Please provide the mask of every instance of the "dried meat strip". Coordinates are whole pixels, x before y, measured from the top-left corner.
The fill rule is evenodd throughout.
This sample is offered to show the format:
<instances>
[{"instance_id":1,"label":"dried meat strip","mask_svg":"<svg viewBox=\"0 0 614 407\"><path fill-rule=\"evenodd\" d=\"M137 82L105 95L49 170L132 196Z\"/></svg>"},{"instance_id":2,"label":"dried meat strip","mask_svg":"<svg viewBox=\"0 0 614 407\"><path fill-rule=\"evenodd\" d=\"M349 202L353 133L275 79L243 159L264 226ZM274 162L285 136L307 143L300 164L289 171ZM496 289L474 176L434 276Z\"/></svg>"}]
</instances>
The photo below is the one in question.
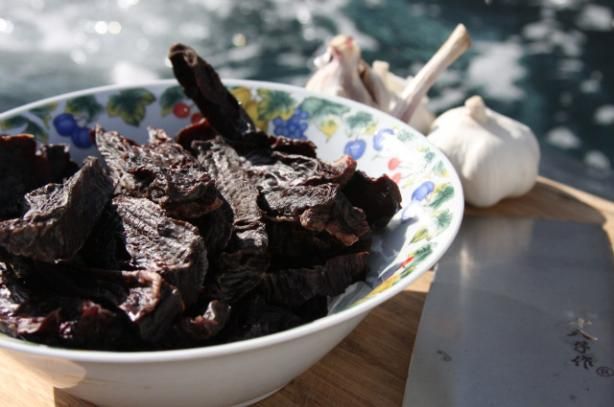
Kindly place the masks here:
<instances>
[{"instance_id":1,"label":"dried meat strip","mask_svg":"<svg viewBox=\"0 0 614 407\"><path fill-rule=\"evenodd\" d=\"M298 267L305 264L322 262L326 259L343 250L344 246L336 239L326 232L316 232L306 229L300 225L300 223L293 220L286 221L273 219L267 219L267 231L269 239L269 248L271 253L272 267Z\"/></svg>"},{"instance_id":2,"label":"dried meat strip","mask_svg":"<svg viewBox=\"0 0 614 407\"><path fill-rule=\"evenodd\" d=\"M278 270L265 274L261 288L267 301L278 304L293 306L300 305L317 296L334 296L343 293L348 286L360 280L365 278L368 268L368 251L331 257L322 265L290 269Z\"/></svg>"},{"instance_id":3,"label":"dried meat strip","mask_svg":"<svg viewBox=\"0 0 614 407\"><path fill-rule=\"evenodd\" d=\"M395 213L400 209L402 199L400 191L396 183L385 175L383 175L378 178L371 178L361 171L357 171L346 185L344 186L343 191L353 205L363 209L370 225L374 229L380 229L386 226Z\"/></svg>"},{"instance_id":4,"label":"dried meat strip","mask_svg":"<svg viewBox=\"0 0 614 407\"><path fill-rule=\"evenodd\" d=\"M198 228L202 237L203 237L210 261L216 258L227 246L232 236L234 220L234 214L232 209L226 200L222 198L223 202L220 208L200 218L189 221Z\"/></svg>"},{"instance_id":5,"label":"dried meat strip","mask_svg":"<svg viewBox=\"0 0 614 407\"><path fill-rule=\"evenodd\" d=\"M218 334L225 326L229 318L231 309L229 305L221 301L215 300L208 302L203 312L193 316L183 316L178 319L160 343L164 348L181 348L199 346L206 344L218 335Z\"/></svg>"},{"instance_id":6,"label":"dried meat strip","mask_svg":"<svg viewBox=\"0 0 614 407\"><path fill-rule=\"evenodd\" d=\"M45 287L20 280L4 263L0 263L0 331L10 336L52 345L91 349L108 349L119 350L133 347L137 338L127 319L119 312L108 308L100 303L80 297L61 296ZM50 287L57 287L56 283Z\"/></svg>"},{"instance_id":7,"label":"dried meat strip","mask_svg":"<svg viewBox=\"0 0 614 407\"><path fill-rule=\"evenodd\" d=\"M225 142L222 138L218 137L212 141L206 142L194 142L192 145L197 155L197 160L216 181L219 191L230 205L234 213L233 233L227 248L217 259L217 267L220 272L217 279L226 301L234 301L253 289L259 282L259 274L265 271L269 266L268 238L262 212L257 203L258 191L253 181L244 169L244 162L234 149Z\"/></svg>"},{"instance_id":8,"label":"dried meat strip","mask_svg":"<svg viewBox=\"0 0 614 407\"><path fill-rule=\"evenodd\" d=\"M355 161L348 157L344 157L332 164L327 164L319 160L301 156L274 153L270 156L276 161L272 165L251 165L248 172L257 180L260 193L259 203L268 217L281 221L296 220L306 229L316 232L325 231L336 238L345 246L351 246L370 232L363 210L352 206L341 191L342 186L352 175L356 167Z\"/></svg>"},{"instance_id":9,"label":"dried meat strip","mask_svg":"<svg viewBox=\"0 0 614 407\"><path fill-rule=\"evenodd\" d=\"M291 139L286 137L281 137L269 136L270 150L282 153L304 156L305 157L316 158L316 146L313 142L306 140Z\"/></svg>"},{"instance_id":10,"label":"dried meat strip","mask_svg":"<svg viewBox=\"0 0 614 407\"><path fill-rule=\"evenodd\" d=\"M286 330L303 324L305 321L291 310L285 307L268 303L261 293L253 292L242 299L234 306L230 319L222 332L219 339L223 342L229 342L254 338Z\"/></svg>"},{"instance_id":11,"label":"dried meat strip","mask_svg":"<svg viewBox=\"0 0 614 407\"><path fill-rule=\"evenodd\" d=\"M62 184L49 184L25 194L26 213L21 217L0 222L0 245L13 254L48 262L72 258L84 244L98 217L111 196L113 188L111 181L99 160L90 157L85 160L82 168Z\"/></svg>"},{"instance_id":12,"label":"dried meat strip","mask_svg":"<svg viewBox=\"0 0 614 407\"><path fill-rule=\"evenodd\" d=\"M114 270L143 270L159 274L167 283L177 288L187 306L195 301L202 286L208 267L207 254L203 240L194 226L184 221L170 218L162 208L148 199L119 196L112 199L112 205L107 207L82 253L89 266Z\"/></svg>"},{"instance_id":13,"label":"dried meat strip","mask_svg":"<svg viewBox=\"0 0 614 407\"><path fill-rule=\"evenodd\" d=\"M186 95L194 101L207 119L211 121L212 126L226 137L231 138L239 138L244 134L255 131L256 127L237 101L222 83L216 71L191 48L182 44L174 44L169 51L169 58L173 66L175 76L184 89Z\"/></svg>"},{"instance_id":14,"label":"dried meat strip","mask_svg":"<svg viewBox=\"0 0 614 407\"><path fill-rule=\"evenodd\" d=\"M175 141L187 150L191 151L193 141L204 141L211 140L217 136L218 134L205 117L196 123L192 123L180 130L175 137Z\"/></svg>"},{"instance_id":15,"label":"dried meat strip","mask_svg":"<svg viewBox=\"0 0 614 407\"><path fill-rule=\"evenodd\" d=\"M327 163L317 158L285 153L276 151L271 153L271 157L275 162L267 168L263 168L264 171L262 175L266 177L267 172L273 173L279 183L291 185L319 185L327 183L334 183L342 186L348 182L352 177L356 169L357 165L356 161L349 156L345 155L331 163ZM252 170L257 171L259 166L254 166Z\"/></svg>"},{"instance_id":16,"label":"dried meat strip","mask_svg":"<svg viewBox=\"0 0 614 407\"><path fill-rule=\"evenodd\" d=\"M34 189L51 182L58 183L75 173L78 169L76 164L70 160L67 147L58 145L45 145L37 152L35 137L24 133L16 136L0 135L0 220L19 217L23 214L24 206L24 195Z\"/></svg>"},{"instance_id":17,"label":"dried meat strip","mask_svg":"<svg viewBox=\"0 0 614 407\"><path fill-rule=\"evenodd\" d=\"M165 135L162 130L151 130L151 143L141 146L113 131L109 132L96 128L97 147L111 170L111 174L118 185L117 193L131 196L148 198L163 207L171 216L183 219L195 219L217 209L222 203L214 182L202 169L185 149Z\"/></svg>"}]
</instances>

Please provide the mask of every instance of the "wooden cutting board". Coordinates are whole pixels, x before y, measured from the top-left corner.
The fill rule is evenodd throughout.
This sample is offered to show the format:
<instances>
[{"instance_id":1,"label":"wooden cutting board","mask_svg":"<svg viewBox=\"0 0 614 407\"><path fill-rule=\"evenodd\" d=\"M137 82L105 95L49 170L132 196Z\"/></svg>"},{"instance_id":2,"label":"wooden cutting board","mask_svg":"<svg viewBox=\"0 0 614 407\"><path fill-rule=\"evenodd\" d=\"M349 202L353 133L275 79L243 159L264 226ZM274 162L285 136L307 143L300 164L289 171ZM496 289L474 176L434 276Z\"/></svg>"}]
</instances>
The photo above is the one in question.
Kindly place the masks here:
<instances>
[{"instance_id":1,"label":"wooden cutting board","mask_svg":"<svg viewBox=\"0 0 614 407\"><path fill-rule=\"evenodd\" d=\"M399 406L402 400L409 363L422 308L433 276L429 271L405 291L377 308L338 346L317 364L276 394L256 405L263 407L284 406ZM538 183L530 193L521 198L507 200L492 208L484 209L467 208L466 213L471 216L517 216L554 219L601 224L608 234L614 249L614 203L541 177ZM23 368L0 352L0 406L87 406L91 405L55 389Z\"/></svg>"}]
</instances>

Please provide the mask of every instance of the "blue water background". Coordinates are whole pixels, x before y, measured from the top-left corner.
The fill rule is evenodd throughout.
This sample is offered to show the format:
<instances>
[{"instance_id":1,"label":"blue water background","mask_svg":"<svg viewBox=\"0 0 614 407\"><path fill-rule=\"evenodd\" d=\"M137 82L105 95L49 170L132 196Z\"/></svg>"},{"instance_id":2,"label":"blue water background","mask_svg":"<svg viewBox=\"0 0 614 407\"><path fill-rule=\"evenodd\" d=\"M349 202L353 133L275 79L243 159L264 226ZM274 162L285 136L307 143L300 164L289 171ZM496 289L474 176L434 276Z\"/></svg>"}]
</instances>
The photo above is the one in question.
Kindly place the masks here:
<instances>
[{"instance_id":1,"label":"blue water background","mask_svg":"<svg viewBox=\"0 0 614 407\"><path fill-rule=\"evenodd\" d=\"M360 42L366 60L379 59L389 61L393 71L401 75L415 73L460 21L467 25L474 40L474 47L442 77L429 95L431 108L438 113L462 103L465 98L476 93L481 94L492 107L529 125L538 136L543 153L541 173L545 175L614 200L614 1L552 0L519 1L435 0L430 1L374 0L291 1L273 0L231 1L221 0L181 1L145 0L84 1L32 0L18 1L0 0L0 111L60 93L111 83L124 83L173 76L165 59L167 47L175 41L185 42L197 48L226 77L261 79L302 85L311 72L313 56L322 50L323 43L337 32L351 34Z\"/></svg>"}]
</instances>

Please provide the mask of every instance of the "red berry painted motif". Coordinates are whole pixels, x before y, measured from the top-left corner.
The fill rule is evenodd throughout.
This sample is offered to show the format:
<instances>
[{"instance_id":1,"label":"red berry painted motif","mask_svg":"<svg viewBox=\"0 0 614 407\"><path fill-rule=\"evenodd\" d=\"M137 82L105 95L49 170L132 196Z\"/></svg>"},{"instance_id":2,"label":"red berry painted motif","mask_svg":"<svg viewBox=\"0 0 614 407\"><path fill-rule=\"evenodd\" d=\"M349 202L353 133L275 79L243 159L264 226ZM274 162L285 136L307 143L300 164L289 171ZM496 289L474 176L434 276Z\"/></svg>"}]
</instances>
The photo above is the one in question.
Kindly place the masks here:
<instances>
[{"instance_id":1,"label":"red berry painted motif","mask_svg":"<svg viewBox=\"0 0 614 407\"><path fill-rule=\"evenodd\" d=\"M181 118L185 118L189 116L190 112L190 107L184 103L180 102L177 102L173 107L173 113L176 117Z\"/></svg>"},{"instance_id":2,"label":"red berry painted motif","mask_svg":"<svg viewBox=\"0 0 614 407\"><path fill-rule=\"evenodd\" d=\"M195 124L196 123L200 121L203 117L201 113L197 112L191 116L191 123Z\"/></svg>"},{"instance_id":3,"label":"red berry painted motif","mask_svg":"<svg viewBox=\"0 0 614 407\"><path fill-rule=\"evenodd\" d=\"M391 181L393 181L398 184L400 182L401 178L401 173L398 172L389 177L393 180Z\"/></svg>"},{"instance_id":4,"label":"red berry painted motif","mask_svg":"<svg viewBox=\"0 0 614 407\"><path fill-rule=\"evenodd\" d=\"M394 157L389 160L388 165L389 170L393 170L397 168L400 164L400 160L398 158Z\"/></svg>"}]
</instances>

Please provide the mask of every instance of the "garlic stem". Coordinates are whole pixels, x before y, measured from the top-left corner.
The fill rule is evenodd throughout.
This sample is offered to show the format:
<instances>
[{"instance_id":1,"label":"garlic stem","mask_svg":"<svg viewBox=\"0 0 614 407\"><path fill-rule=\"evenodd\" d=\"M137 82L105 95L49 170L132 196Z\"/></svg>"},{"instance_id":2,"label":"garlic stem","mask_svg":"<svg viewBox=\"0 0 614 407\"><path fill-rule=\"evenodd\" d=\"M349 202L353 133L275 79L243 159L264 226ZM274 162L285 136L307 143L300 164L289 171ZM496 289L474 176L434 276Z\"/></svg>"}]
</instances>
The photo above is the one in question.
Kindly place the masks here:
<instances>
[{"instance_id":1,"label":"garlic stem","mask_svg":"<svg viewBox=\"0 0 614 407\"><path fill-rule=\"evenodd\" d=\"M477 96L473 96L465 101L465 108L469 111L469 115L476 121L481 124L485 124L488 120L486 106L482 97L475 95Z\"/></svg>"},{"instance_id":2,"label":"garlic stem","mask_svg":"<svg viewBox=\"0 0 614 407\"><path fill-rule=\"evenodd\" d=\"M396 117L408 123L423 98L442 72L468 49L471 44L471 39L467 30L463 24L459 24L448 38L436 53L410 82L401 94L401 102L397 105L392 113Z\"/></svg>"}]
</instances>

